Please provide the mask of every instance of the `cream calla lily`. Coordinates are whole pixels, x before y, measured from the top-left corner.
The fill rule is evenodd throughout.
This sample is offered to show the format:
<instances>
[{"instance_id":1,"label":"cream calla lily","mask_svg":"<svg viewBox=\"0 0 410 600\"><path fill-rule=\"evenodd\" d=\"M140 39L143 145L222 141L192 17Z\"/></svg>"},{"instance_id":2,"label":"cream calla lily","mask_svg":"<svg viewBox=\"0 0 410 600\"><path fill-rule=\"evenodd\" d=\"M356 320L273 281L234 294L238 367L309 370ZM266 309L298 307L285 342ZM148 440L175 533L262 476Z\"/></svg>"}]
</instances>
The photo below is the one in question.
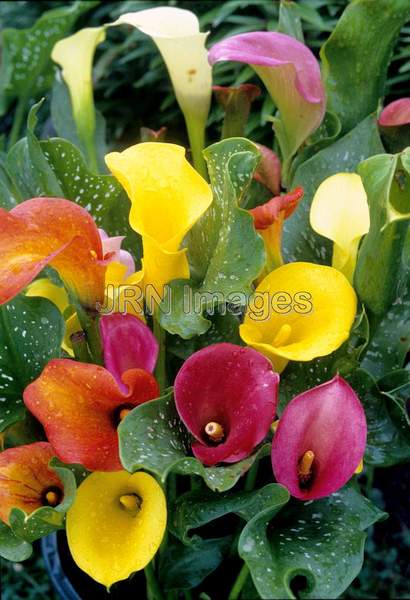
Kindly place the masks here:
<instances>
[{"instance_id":1,"label":"cream calla lily","mask_svg":"<svg viewBox=\"0 0 410 600\"><path fill-rule=\"evenodd\" d=\"M347 278L352 282L356 263L357 253L361 237L369 231L370 223L369 211L366 193L360 176L353 173L339 173L324 180L317 190L312 202L310 213L310 223L314 231L334 242L332 266L344 273Z\"/></svg>"},{"instance_id":2,"label":"cream calla lily","mask_svg":"<svg viewBox=\"0 0 410 600\"><path fill-rule=\"evenodd\" d=\"M135 145L120 153L114 152L106 155L106 164L125 189L131 201L130 222L132 228L143 237L143 276L138 272L126 281L130 284L141 283L144 290L148 284L153 285L158 295L162 294L164 284L173 279L189 277L189 269L185 250L181 249L183 238L212 202L212 192L210 187L185 158L185 149L178 145L156 142L148 142Z\"/></svg>"},{"instance_id":3,"label":"cream calla lily","mask_svg":"<svg viewBox=\"0 0 410 600\"><path fill-rule=\"evenodd\" d=\"M157 46L166 64L174 89L177 99L186 121L195 164L201 173L205 174L205 166L202 155L202 150L204 146L204 138L205 126L210 106L212 87L211 68L208 61L205 43L208 33L200 33L197 16L190 11L173 7L158 7L151 9L129 13L120 16L115 25L125 23L133 26L151 37Z\"/></svg>"},{"instance_id":4,"label":"cream calla lily","mask_svg":"<svg viewBox=\"0 0 410 600\"><path fill-rule=\"evenodd\" d=\"M94 145L94 137L96 124L92 82L92 66L95 49L105 38L105 26L94 28L85 28L57 42L53 49L51 57L62 69L62 76L69 90L74 118L77 125L77 130L80 141L84 144L89 159L94 163L92 167L97 168Z\"/></svg>"}]
</instances>

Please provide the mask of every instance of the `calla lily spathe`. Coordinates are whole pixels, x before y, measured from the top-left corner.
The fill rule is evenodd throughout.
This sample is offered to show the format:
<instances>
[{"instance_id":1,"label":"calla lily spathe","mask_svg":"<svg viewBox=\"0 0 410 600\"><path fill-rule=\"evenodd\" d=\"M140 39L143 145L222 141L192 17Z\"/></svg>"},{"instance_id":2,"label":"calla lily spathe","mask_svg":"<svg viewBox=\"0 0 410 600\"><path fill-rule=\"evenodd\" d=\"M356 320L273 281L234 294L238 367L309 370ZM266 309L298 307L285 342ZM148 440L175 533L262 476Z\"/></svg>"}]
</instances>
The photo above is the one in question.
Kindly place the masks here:
<instances>
[{"instance_id":1,"label":"calla lily spathe","mask_svg":"<svg viewBox=\"0 0 410 600\"><path fill-rule=\"evenodd\" d=\"M364 410L355 392L343 378L337 376L330 381L302 393L294 398L286 407L282 414L273 439L272 450L272 466L277 481L286 487L293 496L302 500L318 499L333 493L343 486L354 474L362 460L366 444L367 427Z\"/></svg>"},{"instance_id":2,"label":"calla lily spathe","mask_svg":"<svg viewBox=\"0 0 410 600\"><path fill-rule=\"evenodd\" d=\"M410 124L410 97L407 97L396 100L385 106L380 115L378 122L383 127L395 127Z\"/></svg>"},{"instance_id":3,"label":"calla lily spathe","mask_svg":"<svg viewBox=\"0 0 410 600\"><path fill-rule=\"evenodd\" d=\"M198 18L191 11L173 7L162 6L141 11L123 14L114 24L118 25L124 23L134 26L152 38L159 50L167 67L173 86L176 97L185 118L195 163L199 171L203 176L206 172L202 151L204 147L205 127L211 101L212 85L211 67L208 62L205 44L208 33L200 33Z\"/></svg>"},{"instance_id":4,"label":"calla lily spathe","mask_svg":"<svg viewBox=\"0 0 410 600\"><path fill-rule=\"evenodd\" d=\"M48 264L57 270L67 289L85 307L95 310L97 305L103 303L104 297L106 263L104 259L102 245L98 230L92 218L87 211L73 202L58 198L33 198L18 205L9 212L0 208L0 220L2 224L0 232L0 304L9 301L26 287L40 272Z\"/></svg>"},{"instance_id":5,"label":"calla lily spathe","mask_svg":"<svg viewBox=\"0 0 410 600\"><path fill-rule=\"evenodd\" d=\"M176 407L181 418L195 439L192 445L193 454L205 465L213 465L219 462L236 462L248 456L267 434L276 412L279 378L266 358L254 350L228 343L219 343L204 348L190 356L185 362L177 375L174 388Z\"/></svg>"},{"instance_id":6,"label":"calla lily spathe","mask_svg":"<svg viewBox=\"0 0 410 600\"><path fill-rule=\"evenodd\" d=\"M10 511L15 507L21 509L28 515L42 506L56 506L62 502L64 495L64 488L63 484L54 471L48 466L55 453L51 445L46 442L37 442L30 444L7 449L0 453L0 519L8 524Z\"/></svg>"},{"instance_id":7,"label":"calla lily spathe","mask_svg":"<svg viewBox=\"0 0 410 600\"><path fill-rule=\"evenodd\" d=\"M39 377L26 387L23 396L26 407L42 423L48 439L54 448L58 458L67 463L79 463L91 470L112 471L121 469L118 448L117 426L125 414L136 405L159 396L159 387L153 376L142 368L132 368L123 373L121 379L126 389L120 388L114 376L106 369L97 365L78 362L67 359L53 359L47 365Z\"/></svg>"},{"instance_id":8,"label":"calla lily spathe","mask_svg":"<svg viewBox=\"0 0 410 600\"><path fill-rule=\"evenodd\" d=\"M359 175L352 173L339 173L326 179L321 183L314 196L310 211L310 223L314 231L334 242L332 263L333 267L339 270L352 282L357 259L357 255L360 239L369 231L370 219L367 197L362 181Z\"/></svg>"},{"instance_id":9,"label":"calla lily spathe","mask_svg":"<svg viewBox=\"0 0 410 600\"><path fill-rule=\"evenodd\" d=\"M130 147L120 153L116 152L106 155L106 164L125 189L131 201L130 222L133 229L143 237L143 270L129 279L127 283L140 285L145 289L148 284L152 285L158 294L162 295L164 285L173 279L189 277L189 269L185 250L181 250L181 244L185 235L212 203L212 191L207 183L186 160L184 147L172 144L147 142Z\"/></svg>"},{"instance_id":10,"label":"calla lily spathe","mask_svg":"<svg viewBox=\"0 0 410 600\"><path fill-rule=\"evenodd\" d=\"M95 28L85 28L57 42L53 49L51 57L62 69L62 76L68 88L72 106L73 114L77 127L77 132L80 140L83 144L93 168L97 170L97 165L94 144L96 121L93 95L92 66L95 50L99 43L105 40L105 28L100 26Z\"/></svg>"},{"instance_id":11,"label":"calla lily spathe","mask_svg":"<svg viewBox=\"0 0 410 600\"><path fill-rule=\"evenodd\" d=\"M309 361L316 357L328 355L339 347L348 337L355 317L357 302L355 291L343 274L331 267L302 262L295 262L281 266L268 275L258 286L249 304L243 323L240 327L240 336L248 344L269 358L277 371L282 372L289 360L298 361Z\"/></svg>"},{"instance_id":12,"label":"calla lily spathe","mask_svg":"<svg viewBox=\"0 0 410 600\"><path fill-rule=\"evenodd\" d=\"M222 61L235 61L248 64L255 70L266 86L280 114L279 119L274 119L274 127L282 152L282 156L285 161L291 158L308 136L315 131L322 121L325 113L325 96L320 74L320 68L318 62L309 48L294 38L285 34L274 32L253 32L233 36L215 44L209 51L209 60L212 65Z\"/></svg>"},{"instance_id":13,"label":"calla lily spathe","mask_svg":"<svg viewBox=\"0 0 410 600\"><path fill-rule=\"evenodd\" d=\"M113 473L94 472L79 486L74 503L67 513L67 539L71 554L77 565L91 577L108 588L114 583L128 578L133 572L141 570L152 560L160 545L165 532L167 516L166 499L161 487L153 477L143 472L131 474L124 470Z\"/></svg>"}]
</instances>

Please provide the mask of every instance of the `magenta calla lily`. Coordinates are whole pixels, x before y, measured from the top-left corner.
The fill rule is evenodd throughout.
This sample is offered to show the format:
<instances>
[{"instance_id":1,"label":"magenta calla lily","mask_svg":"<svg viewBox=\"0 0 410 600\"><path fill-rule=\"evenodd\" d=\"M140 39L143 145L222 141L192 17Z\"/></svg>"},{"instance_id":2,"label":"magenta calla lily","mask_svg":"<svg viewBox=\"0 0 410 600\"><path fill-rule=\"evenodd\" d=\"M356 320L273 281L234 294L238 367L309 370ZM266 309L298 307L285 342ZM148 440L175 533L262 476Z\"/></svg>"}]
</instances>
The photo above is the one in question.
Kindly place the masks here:
<instances>
[{"instance_id":1,"label":"magenta calla lily","mask_svg":"<svg viewBox=\"0 0 410 600\"><path fill-rule=\"evenodd\" d=\"M142 369L150 373L154 370L158 355L159 347L157 340L147 325L133 315L116 313L103 316L100 320L100 329L102 338L104 362L107 369L115 378L120 388L125 393L128 389L122 381L122 374L131 369Z\"/></svg>"},{"instance_id":2,"label":"magenta calla lily","mask_svg":"<svg viewBox=\"0 0 410 600\"><path fill-rule=\"evenodd\" d=\"M263 356L253 349L226 343L210 345L195 353L188 358L177 375L174 386L176 407L182 420L195 439L192 445L193 454L205 465L214 465L220 462L234 463L244 458L265 438L276 412L279 375L272 370L271 363Z\"/></svg>"},{"instance_id":3,"label":"magenta calla lily","mask_svg":"<svg viewBox=\"0 0 410 600\"><path fill-rule=\"evenodd\" d=\"M354 391L344 379L337 375L332 380L300 394L289 403L282 414L272 443L272 466L277 481L288 488L291 495L302 500L318 499L329 495L337 491L351 478L363 457L366 444L367 428L365 414L359 399Z\"/></svg>"},{"instance_id":4,"label":"magenta calla lily","mask_svg":"<svg viewBox=\"0 0 410 600\"><path fill-rule=\"evenodd\" d=\"M405 97L392 102L385 107L381 113L378 121L380 126L389 127L400 126L410 124L410 97Z\"/></svg>"},{"instance_id":5,"label":"magenta calla lily","mask_svg":"<svg viewBox=\"0 0 410 600\"><path fill-rule=\"evenodd\" d=\"M320 74L320 67L312 52L303 44L292 37L285 34L274 32L253 32L233 36L214 45L209 52L209 61L212 65L218 62L229 60L245 63L253 67L266 86L280 114L280 118L274 120L274 128L285 160L289 159L312 132L320 125L325 113L325 96Z\"/></svg>"}]
</instances>

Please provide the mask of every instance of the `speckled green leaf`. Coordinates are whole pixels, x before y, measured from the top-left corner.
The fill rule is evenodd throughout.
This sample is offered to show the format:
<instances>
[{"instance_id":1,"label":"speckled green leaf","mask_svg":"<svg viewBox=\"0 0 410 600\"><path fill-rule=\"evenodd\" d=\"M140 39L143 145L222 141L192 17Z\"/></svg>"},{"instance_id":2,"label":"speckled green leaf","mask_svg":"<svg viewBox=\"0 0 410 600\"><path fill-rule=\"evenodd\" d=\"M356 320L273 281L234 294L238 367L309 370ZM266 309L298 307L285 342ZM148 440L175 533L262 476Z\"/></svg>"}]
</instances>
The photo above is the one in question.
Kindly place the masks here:
<instances>
[{"instance_id":1,"label":"speckled green leaf","mask_svg":"<svg viewBox=\"0 0 410 600\"><path fill-rule=\"evenodd\" d=\"M348 378L349 382L357 392L365 410L368 430L365 462L377 466L389 466L410 460L410 429L404 405L404 399L400 404L400 398L395 396L395 391L387 392L381 391L373 377L362 369L357 371ZM381 385L386 387L386 382L382 380Z\"/></svg>"},{"instance_id":2,"label":"speckled green leaf","mask_svg":"<svg viewBox=\"0 0 410 600\"><path fill-rule=\"evenodd\" d=\"M369 114L377 109L379 100L384 94L385 81L393 47L402 26L410 17L410 4L408 0L355 0L348 5L329 38L321 49L323 79L326 87L328 107L340 117L344 131L348 131L354 127ZM352 90L360 90L360 92L352 97Z\"/></svg>"},{"instance_id":3,"label":"speckled green leaf","mask_svg":"<svg viewBox=\"0 0 410 600\"><path fill-rule=\"evenodd\" d=\"M123 189L112 175L96 175L90 171L80 150L69 141L61 138L53 138L39 142L35 136L36 113L41 103L30 110L27 137L19 141L9 152L7 158L7 167L22 200L39 196L62 197L76 202L89 211L99 227L103 228L109 235L125 235L124 246L128 248L137 259L141 256L140 237L130 229L128 220L130 203Z\"/></svg>"},{"instance_id":4,"label":"speckled green leaf","mask_svg":"<svg viewBox=\"0 0 410 600\"><path fill-rule=\"evenodd\" d=\"M297 597L320 599L336 598L344 591L359 572L362 566L365 535L364 530L385 516L382 512L361 495L351 486L347 486L326 499L306 502L292 501L274 518L277 508L263 510L247 524L242 533L239 542L239 553L249 567L255 587L263 599L297 598L291 589L292 579L300 574L307 579L307 587Z\"/></svg>"},{"instance_id":5,"label":"speckled green leaf","mask_svg":"<svg viewBox=\"0 0 410 600\"><path fill-rule=\"evenodd\" d=\"M156 475L164 482L171 471L185 475L197 475L203 478L208 487L214 491L225 491L233 487L240 477L246 473L255 461L270 453L270 445L266 444L247 458L239 462L228 466L210 467L205 467L196 459L189 455L189 443L186 429L180 420L175 407L172 391L168 391L162 398L145 403L132 410L121 423L118 429L121 461L125 469L131 472L144 469Z\"/></svg>"},{"instance_id":6,"label":"speckled green leaf","mask_svg":"<svg viewBox=\"0 0 410 600\"><path fill-rule=\"evenodd\" d=\"M22 393L27 385L40 374L46 363L51 359L60 355L60 348L64 332L64 322L60 313L53 303L45 299L19 296L12 301L0 307L0 432L19 419L24 418L25 410L22 400Z\"/></svg>"},{"instance_id":7,"label":"speckled green leaf","mask_svg":"<svg viewBox=\"0 0 410 600\"><path fill-rule=\"evenodd\" d=\"M0 115L5 114L11 102L17 97L32 98L37 98L51 87L54 76L54 67L50 57L54 44L60 39L66 36L79 16L94 6L97 2L76 2L70 5L59 7L43 13L33 26L28 29L5 29L2 33L2 64L0 74Z\"/></svg>"},{"instance_id":8,"label":"speckled green leaf","mask_svg":"<svg viewBox=\"0 0 410 600\"><path fill-rule=\"evenodd\" d=\"M12 561L19 562L25 560L31 556L33 548L29 543L17 537L10 528L4 522L0 521L0 556L5 559Z\"/></svg>"},{"instance_id":9,"label":"speckled green leaf","mask_svg":"<svg viewBox=\"0 0 410 600\"><path fill-rule=\"evenodd\" d=\"M358 171L362 179L368 199L370 215L370 230L364 239L360 248L355 274L355 287L360 298L371 312L379 317L383 316L398 296L398 286L403 277L401 266L403 250L410 214L410 172L405 168L408 151L397 155L381 154L368 159L359 165ZM408 294L404 293L403 298L399 298L400 304ZM405 274L406 280L409 281L409 275Z\"/></svg>"},{"instance_id":10,"label":"speckled green leaf","mask_svg":"<svg viewBox=\"0 0 410 600\"><path fill-rule=\"evenodd\" d=\"M229 513L234 513L243 519L248 521L261 511L271 507L274 502L279 508L289 501L289 492L280 484L271 483L257 490L226 494L206 493L199 490L189 492L178 498L175 504L171 509L171 518L169 524L170 531L186 545L196 541L197 535L191 537L190 531L204 525Z\"/></svg>"},{"instance_id":11,"label":"speckled green leaf","mask_svg":"<svg viewBox=\"0 0 410 600\"><path fill-rule=\"evenodd\" d=\"M310 226L309 219L310 206L315 192L324 179L339 172L354 172L359 162L375 154L383 152L383 148L380 140L375 116L371 115L362 121L357 127L340 139L326 147L304 162L297 168L290 187L302 186L305 193L302 201L293 215L285 221L282 247L284 256L289 261L301 260L324 264L330 264L331 260L332 245L330 241L314 233Z\"/></svg>"},{"instance_id":12,"label":"speckled green leaf","mask_svg":"<svg viewBox=\"0 0 410 600\"><path fill-rule=\"evenodd\" d=\"M32 542L53 532L64 527L65 515L74 500L76 489L76 479L71 469L67 467L57 466L62 464L52 459L50 465L59 477L64 485L64 497L62 503L54 508L46 506L37 509L28 515L19 508L12 509L9 518L10 526L14 534L19 538L28 542Z\"/></svg>"},{"instance_id":13,"label":"speckled green leaf","mask_svg":"<svg viewBox=\"0 0 410 600\"><path fill-rule=\"evenodd\" d=\"M214 299L214 303L230 301L236 304L244 304L246 296L252 292L252 283L263 268L265 253L262 238L255 231L251 215L240 206L260 158L260 154L255 144L243 138L231 138L212 145L204 151L214 196L213 204L193 228L187 238L188 252L195 289L200 293L218 294L223 300ZM192 316L173 300L170 314L165 319L160 315L160 322L164 328L171 327L173 333L178 333L182 338L186 331L190 337L203 333L205 324L197 315Z\"/></svg>"},{"instance_id":14,"label":"speckled green leaf","mask_svg":"<svg viewBox=\"0 0 410 600\"><path fill-rule=\"evenodd\" d=\"M193 281L185 279L176 279L168 284L166 293L161 303L159 315L161 325L168 333L177 335L185 340L189 340L196 336L204 334L209 328L211 324L209 320L203 316L202 312L192 309L187 311L186 302L187 295L198 293L198 288Z\"/></svg>"}]
</instances>

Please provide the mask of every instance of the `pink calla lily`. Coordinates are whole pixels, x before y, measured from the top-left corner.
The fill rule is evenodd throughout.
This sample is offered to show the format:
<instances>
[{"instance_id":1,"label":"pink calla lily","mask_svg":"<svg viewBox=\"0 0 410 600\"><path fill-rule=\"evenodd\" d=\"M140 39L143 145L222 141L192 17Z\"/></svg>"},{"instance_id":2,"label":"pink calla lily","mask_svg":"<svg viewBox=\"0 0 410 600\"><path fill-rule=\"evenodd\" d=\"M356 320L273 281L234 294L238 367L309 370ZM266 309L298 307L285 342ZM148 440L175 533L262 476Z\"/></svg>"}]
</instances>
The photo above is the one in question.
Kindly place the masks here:
<instances>
[{"instance_id":1,"label":"pink calla lily","mask_svg":"<svg viewBox=\"0 0 410 600\"><path fill-rule=\"evenodd\" d=\"M303 44L292 37L285 34L274 32L253 32L233 36L214 45L209 52L209 62L213 65L218 62L229 60L248 64L253 67L266 86L280 114L280 119L275 119L274 127L285 160L291 157L310 134L314 132L322 121L325 111L325 96L320 74L320 67L312 52Z\"/></svg>"},{"instance_id":2,"label":"pink calla lily","mask_svg":"<svg viewBox=\"0 0 410 600\"><path fill-rule=\"evenodd\" d=\"M98 229L102 245L103 254L110 257L110 262L118 262L127 268L123 278L125 278L131 275L135 272L135 263L133 257L128 251L121 249L121 246L125 236L119 236L109 237L107 233L102 229Z\"/></svg>"},{"instance_id":3,"label":"pink calla lily","mask_svg":"<svg viewBox=\"0 0 410 600\"><path fill-rule=\"evenodd\" d=\"M351 478L363 457L366 444L367 427L364 410L355 392L344 379L337 375L332 380L300 394L289 403L282 414L272 443L272 466L277 481L288 488L291 495L302 500L318 499L330 495L342 487Z\"/></svg>"},{"instance_id":4,"label":"pink calla lily","mask_svg":"<svg viewBox=\"0 0 410 600\"><path fill-rule=\"evenodd\" d=\"M106 315L101 318L99 323L103 346L103 353L105 366L115 378L120 389L126 393L127 387L122 380L122 374L131 369L142 369L150 373L154 370L158 355L159 345L150 328L134 315L116 313L110 315Z\"/></svg>"},{"instance_id":5,"label":"pink calla lily","mask_svg":"<svg viewBox=\"0 0 410 600\"><path fill-rule=\"evenodd\" d=\"M176 378L174 387L176 407L181 418L195 439L192 445L193 454L205 465L213 465L220 462L236 462L244 458L264 439L274 418L276 410L279 375L273 372L271 363L256 350L227 343L221 343L208 346L190 356L180 370Z\"/></svg>"},{"instance_id":6,"label":"pink calla lily","mask_svg":"<svg viewBox=\"0 0 410 600\"><path fill-rule=\"evenodd\" d=\"M389 127L400 126L410 124L410 97L405 97L392 102L385 107L381 113L379 119L379 125L385 127Z\"/></svg>"}]
</instances>

